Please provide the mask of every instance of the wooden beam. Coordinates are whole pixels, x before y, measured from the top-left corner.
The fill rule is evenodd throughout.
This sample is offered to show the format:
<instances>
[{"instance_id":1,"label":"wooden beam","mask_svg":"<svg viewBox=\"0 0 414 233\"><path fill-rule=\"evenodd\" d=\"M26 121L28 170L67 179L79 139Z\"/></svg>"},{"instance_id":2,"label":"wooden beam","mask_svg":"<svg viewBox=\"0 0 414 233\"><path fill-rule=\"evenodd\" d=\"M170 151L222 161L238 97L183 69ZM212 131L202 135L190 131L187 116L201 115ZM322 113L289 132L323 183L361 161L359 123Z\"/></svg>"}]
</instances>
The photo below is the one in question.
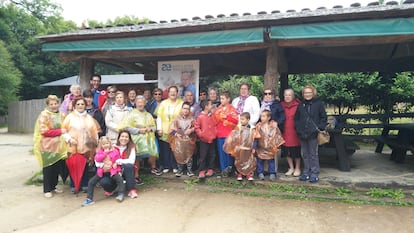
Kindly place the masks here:
<instances>
[{"instance_id":1,"label":"wooden beam","mask_svg":"<svg viewBox=\"0 0 414 233\"><path fill-rule=\"evenodd\" d=\"M82 90L87 90L89 87L90 89L90 79L94 72L94 67L95 63L94 61L89 59L83 58L84 59L80 59L80 65L79 78L80 76L79 83L80 85Z\"/></svg>"},{"instance_id":2,"label":"wooden beam","mask_svg":"<svg viewBox=\"0 0 414 233\"><path fill-rule=\"evenodd\" d=\"M381 44L391 44L409 42L414 42L414 35L400 35L396 36L381 36L359 37L348 37L326 38L297 39L275 40L279 47L330 47L339 46L337 47L344 46L366 45Z\"/></svg>"},{"instance_id":3,"label":"wooden beam","mask_svg":"<svg viewBox=\"0 0 414 233\"><path fill-rule=\"evenodd\" d=\"M157 57L168 57L168 56L205 54L220 53L231 53L238 52L261 49L267 48L270 45L263 43L256 44L244 44L240 45L218 46L207 47L191 48L160 49L141 50L103 51L95 51L73 52L61 52L60 57L61 61L66 62L76 61L85 58L98 60L99 59L111 59L134 58Z\"/></svg>"},{"instance_id":4,"label":"wooden beam","mask_svg":"<svg viewBox=\"0 0 414 233\"><path fill-rule=\"evenodd\" d=\"M279 88L278 86L280 74L279 64L280 64L279 48L276 44L272 44L272 46L267 49L266 62L266 71L264 75L264 88L270 88L275 91L276 94L280 93L279 92Z\"/></svg>"}]
</instances>

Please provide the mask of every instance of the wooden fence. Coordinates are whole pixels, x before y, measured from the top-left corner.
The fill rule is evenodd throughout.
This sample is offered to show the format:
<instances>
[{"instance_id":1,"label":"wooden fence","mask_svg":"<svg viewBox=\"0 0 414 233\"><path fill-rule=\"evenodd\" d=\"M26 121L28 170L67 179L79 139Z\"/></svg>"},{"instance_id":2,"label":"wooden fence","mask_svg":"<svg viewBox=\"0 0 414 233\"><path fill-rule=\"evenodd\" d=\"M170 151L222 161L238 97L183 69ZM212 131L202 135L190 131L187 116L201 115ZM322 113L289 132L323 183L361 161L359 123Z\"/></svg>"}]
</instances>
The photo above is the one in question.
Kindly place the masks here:
<instances>
[{"instance_id":1,"label":"wooden fence","mask_svg":"<svg viewBox=\"0 0 414 233\"><path fill-rule=\"evenodd\" d=\"M40 113L46 106L45 99L35 99L33 100L29 100L10 103L8 106L8 132L13 133L31 133L34 131L34 127L36 120Z\"/></svg>"}]
</instances>

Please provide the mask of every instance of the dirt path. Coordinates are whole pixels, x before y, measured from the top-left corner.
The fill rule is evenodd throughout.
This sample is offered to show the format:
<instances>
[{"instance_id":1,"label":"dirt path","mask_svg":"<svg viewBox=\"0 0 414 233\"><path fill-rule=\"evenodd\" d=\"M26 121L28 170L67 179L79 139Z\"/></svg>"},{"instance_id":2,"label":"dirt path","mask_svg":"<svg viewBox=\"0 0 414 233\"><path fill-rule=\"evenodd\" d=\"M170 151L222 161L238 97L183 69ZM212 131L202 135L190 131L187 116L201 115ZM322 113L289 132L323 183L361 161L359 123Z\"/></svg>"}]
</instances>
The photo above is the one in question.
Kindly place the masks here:
<instances>
[{"instance_id":1,"label":"dirt path","mask_svg":"<svg viewBox=\"0 0 414 233\"><path fill-rule=\"evenodd\" d=\"M3 167L0 171L0 232L186 232L329 232L414 232L412 221L414 214L414 208L341 204L340 203L287 200L253 197L248 197L225 193L211 193L195 189L188 192L180 187L174 187L174 184L163 184L139 190L139 198L134 200L127 199L122 203L118 203L112 198L104 198L100 189L96 191L96 204L88 207L79 207L85 197L83 193L78 196L70 194L68 187L64 187L65 193L58 195L51 199L45 199L42 194L42 187L23 185L24 181L39 170L36 160L29 152L31 148L31 135L14 135L0 134L0 161Z\"/></svg>"}]
</instances>

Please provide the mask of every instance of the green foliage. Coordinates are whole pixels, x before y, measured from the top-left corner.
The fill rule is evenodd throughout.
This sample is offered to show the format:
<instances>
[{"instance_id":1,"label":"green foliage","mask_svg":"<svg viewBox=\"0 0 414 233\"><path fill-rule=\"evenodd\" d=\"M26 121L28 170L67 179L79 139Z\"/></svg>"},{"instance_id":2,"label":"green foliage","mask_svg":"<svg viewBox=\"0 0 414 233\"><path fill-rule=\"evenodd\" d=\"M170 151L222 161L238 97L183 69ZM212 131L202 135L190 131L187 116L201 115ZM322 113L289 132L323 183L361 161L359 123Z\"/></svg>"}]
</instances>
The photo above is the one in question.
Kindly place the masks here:
<instances>
[{"instance_id":1,"label":"green foliage","mask_svg":"<svg viewBox=\"0 0 414 233\"><path fill-rule=\"evenodd\" d=\"M391 189L385 189L375 188L376 187L372 188L366 194L374 198L382 198L387 197L391 198L395 200L400 200L404 198L405 196L402 190L402 189L395 190Z\"/></svg>"},{"instance_id":2,"label":"green foliage","mask_svg":"<svg viewBox=\"0 0 414 233\"><path fill-rule=\"evenodd\" d=\"M0 115L3 115L7 113L8 105L10 102L18 100L17 94L19 85L21 81L22 75L20 71L16 68L9 53L5 47L5 43L0 39L0 84L1 82L0 89Z\"/></svg>"},{"instance_id":3,"label":"green foliage","mask_svg":"<svg viewBox=\"0 0 414 233\"><path fill-rule=\"evenodd\" d=\"M147 18L145 18L141 19L135 16L131 15L124 15L126 16L118 17L117 17L113 20L109 19L105 22L101 22L96 20L88 20L88 24L90 28L103 27L109 26L126 25L130 25L145 24L149 23L149 19Z\"/></svg>"},{"instance_id":4,"label":"green foliage","mask_svg":"<svg viewBox=\"0 0 414 233\"><path fill-rule=\"evenodd\" d=\"M348 196L353 193L352 192L352 191L346 188L342 187L339 187L335 189L335 194L338 196Z\"/></svg>"},{"instance_id":5,"label":"green foliage","mask_svg":"<svg viewBox=\"0 0 414 233\"><path fill-rule=\"evenodd\" d=\"M212 86L214 86L218 88L219 92L228 91L231 93L231 97L232 99L238 96L239 96L239 90L240 84L245 83L249 84L250 86L250 94L258 97L260 99L263 91L263 77L259 76L241 76L233 75L235 76L230 76L229 80L215 82Z\"/></svg>"}]
</instances>

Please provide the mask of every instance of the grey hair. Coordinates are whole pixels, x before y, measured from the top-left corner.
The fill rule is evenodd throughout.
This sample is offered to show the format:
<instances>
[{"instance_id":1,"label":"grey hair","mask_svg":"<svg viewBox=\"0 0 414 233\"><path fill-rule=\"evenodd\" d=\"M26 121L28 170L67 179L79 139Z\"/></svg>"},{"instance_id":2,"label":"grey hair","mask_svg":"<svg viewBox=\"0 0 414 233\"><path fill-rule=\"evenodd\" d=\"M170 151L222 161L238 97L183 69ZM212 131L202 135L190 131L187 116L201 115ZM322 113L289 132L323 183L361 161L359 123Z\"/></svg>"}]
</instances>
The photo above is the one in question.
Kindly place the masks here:
<instances>
[{"instance_id":1,"label":"grey hair","mask_svg":"<svg viewBox=\"0 0 414 233\"><path fill-rule=\"evenodd\" d=\"M146 101L145 97L142 95L137 95L135 101L136 101L140 99L141 99L145 101Z\"/></svg>"},{"instance_id":2,"label":"grey hair","mask_svg":"<svg viewBox=\"0 0 414 233\"><path fill-rule=\"evenodd\" d=\"M72 84L69 89L71 93L72 92L74 92L72 91L76 88L80 88L82 93L82 90L79 84Z\"/></svg>"},{"instance_id":3,"label":"grey hair","mask_svg":"<svg viewBox=\"0 0 414 233\"><path fill-rule=\"evenodd\" d=\"M293 89L292 88L288 88L284 90L284 95L285 93L290 91L293 95L294 97L295 95L295 93Z\"/></svg>"}]
</instances>

